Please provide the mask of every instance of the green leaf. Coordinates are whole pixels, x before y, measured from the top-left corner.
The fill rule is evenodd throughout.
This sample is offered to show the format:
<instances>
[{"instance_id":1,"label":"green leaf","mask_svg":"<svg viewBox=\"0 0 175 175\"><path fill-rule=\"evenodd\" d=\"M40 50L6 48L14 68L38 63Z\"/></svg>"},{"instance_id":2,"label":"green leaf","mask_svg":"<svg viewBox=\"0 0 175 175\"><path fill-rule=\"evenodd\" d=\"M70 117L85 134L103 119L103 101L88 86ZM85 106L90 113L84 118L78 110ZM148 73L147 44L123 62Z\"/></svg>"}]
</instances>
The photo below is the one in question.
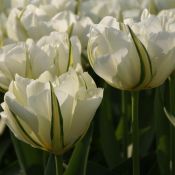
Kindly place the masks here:
<instances>
[{"instance_id":1,"label":"green leaf","mask_svg":"<svg viewBox=\"0 0 175 175\"><path fill-rule=\"evenodd\" d=\"M70 160L67 168L64 174L65 175L85 175L86 173L86 169L88 157L90 146L90 145L92 138L93 126L91 126L83 139L77 143Z\"/></svg>"},{"instance_id":2,"label":"green leaf","mask_svg":"<svg viewBox=\"0 0 175 175\"><path fill-rule=\"evenodd\" d=\"M2 159L10 145L10 143L11 143L9 138L7 138L1 141L0 142L0 164L2 160Z\"/></svg>"},{"instance_id":3,"label":"green leaf","mask_svg":"<svg viewBox=\"0 0 175 175\"><path fill-rule=\"evenodd\" d=\"M20 169L18 164L16 160L15 162L11 163L9 166L4 168L5 169L0 170L0 175L24 175L21 171L20 173Z\"/></svg>"},{"instance_id":4,"label":"green leaf","mask_svg":"<svg viewBox=\"0 0 175 175\"><path fill-rule=\"evenodd\" d=\"M166 107L164 107L164 110L165 114L170 122L171 122L171 123L175 128L175 117L167 111Z\"/></svg>"},{"instance_id":5,"label":"green leaf","mask_svg":"<svg viewBox=\"0 0 175 175\"><path fill-rule=\"evenodd\" d=\"M102 103L100 109L100 117L98 118L100 137L100 144L107 164L110 169L111 169L121 162L121 153L120 146L117 141L115 135L115 131L113 122L112 117L111 104L109 103L109 99L111 99L111 97L109 89L106 88L106 91L104 91L104 94Z\"/></svg>"},{"instance_id":6,"label":"green leaf","mask_svg":"<svg viewBox=\"0 0 175 175\"><path fill-rule=\"evenodd\" d=\"M143 175L147 175L147 173L149 173L157 163L156 158L156 153L154 152L152 152L150 153L145 156L140 158L140 165L141 173L139 174ZM112 169L112 172L116 174L125 175L131 175L132 169L132 158L130 158L120 163L119 165ZM159 174L156 172L159 172L157 167L155 175L156 174Z\"/></svg>"},{"instance_id":7,"label":"green leaf","mask_svg":"<svg viewBox=\"0 0 175 175\"><path fill-rule=\"evenodd\" d=\"M169 133L169 123L167 119L163 110L164 105L161 102L161 93L163 93L165 92L160 90L165 87L163 86L156 89L154 104L154 116L155 122L154 122L156 134L156 141L157 157L160 170L161 175L165 175L169 174L169 166L170 154L169 150L170 146Z\"/></svg>"},{"instance_id":8,"label":"green leaf","mask_svg":"<svg viewBox=\"0 0 175 175\"><path fill-rule=\"evenodd\" d=\"M117 174L112 172L108 169L107 168L100 165L95 162L88 162L87 169L87 175L117 175Z\"/></svg>"},{"instance_id":9,"label":"green leaf","mask_svg":"<svg viewBox=\"0 0 175 175\"><path fill-rule=\"evenodd\" d=\"M18 160L20 166L22 171L23 171L24 174L27 174L27 169L30 169L32 165L33 166L42 166L42 151L38 149L34 148L27 144L15 138L15 137L11 132L11 137L13 144Z\"/></svg>"},{"instance_id":10,"label":"green leaf","mask_svg":"<svg viewBox=\"0 0 175 175\"><path fill-rule=\"evenodd\" d=\"M44 173L44 175L55 175L56 171L55 162L54 155L52 154L51 153L48 159L48 160Z\"/></svg>"}]
</instances>

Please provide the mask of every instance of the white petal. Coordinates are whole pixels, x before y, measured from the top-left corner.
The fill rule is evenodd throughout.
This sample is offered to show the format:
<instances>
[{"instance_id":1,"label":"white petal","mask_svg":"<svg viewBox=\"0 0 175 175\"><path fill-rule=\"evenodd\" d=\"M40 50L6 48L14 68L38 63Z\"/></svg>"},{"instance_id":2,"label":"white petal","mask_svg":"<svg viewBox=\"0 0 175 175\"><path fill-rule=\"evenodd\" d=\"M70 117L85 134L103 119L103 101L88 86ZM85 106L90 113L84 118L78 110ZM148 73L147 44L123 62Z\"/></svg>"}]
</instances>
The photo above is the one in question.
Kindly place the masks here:
<instances>
[{"instance_id":1,"label":"white petal","mask_svg":"<svg viewBox=\"0 0 175 175\"><path fill-rule=\"evenodd\" d=\"M103 94L102 90L99 90L99 95L98 93L97 97L93 97L88 99L82 100L77 100L77 102L74 113L72 120L71 127L69 135L69 144L71 144L77 140L78 138L84 134L89 126L91 121L93 118L97 109L101 102Z\"/></svg>"},{"instance_id":2,"label":"white petal","mask_svg":"<svg viewBox=\"0 0 175 175\"><path fill-rule=\"evenodd\" d=\"M50 140L51 116L51 100L50 87L49 83L42 83L35 81L34 80L27 88L27 93L28 99L27 97L28 103L28 107L35 113L38 124L38 130L37 132L40 136L44 143L50 145L51 140Z\"/></svg>"},{"instance_id":3,"label":"white petal","mask_svg":"<svg viewBox=\"0 0 175 175\"><path fill-rule=\"evenodd\" d=\"M52 61L44 51L43 51L35 44L30 43L29 46L29 51L30 59L31 63L32 71L34 78L38 78L40 75L42 73L50 68Z\"/></svg>"},{"instance_id":4,"label":"white petal","mask_svg":"<svg viewBox=\"0 0 175 175\"><path fill-rule=\"evenodd\" d=\"M73 59L73 65L76 65L77 63L81 63L81 56L80 58L81 54L81 44L79 40L76 36L73 36L70 38L71 42L72 49Z\"/></svg>"},{"instance_id":5,"label":"white petal","mask_svg":"<svg viewBox=\"0 0 175 175\"><path fill-rule=\"evenodd\" d=\"M59 86L56 87L56 92L57 90L57 88L65 92L74 97L79 89L79 82L78 77L75 71L76 70L70 69L68 72L61 75L58 80L59 80Z\"/></svg>"}]
</instances>

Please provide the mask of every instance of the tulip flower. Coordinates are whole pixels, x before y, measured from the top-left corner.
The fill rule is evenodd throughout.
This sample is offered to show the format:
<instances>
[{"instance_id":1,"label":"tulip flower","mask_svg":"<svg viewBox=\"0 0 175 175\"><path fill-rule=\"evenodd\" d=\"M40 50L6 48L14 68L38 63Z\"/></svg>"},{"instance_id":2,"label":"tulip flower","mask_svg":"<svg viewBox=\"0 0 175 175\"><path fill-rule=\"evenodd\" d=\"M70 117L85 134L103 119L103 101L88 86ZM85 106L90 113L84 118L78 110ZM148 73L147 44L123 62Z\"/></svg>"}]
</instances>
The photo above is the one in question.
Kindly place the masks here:
<instances>
[{"instance_id":1,"label":"tulip flower","mask_svg":"<svg viewBox=\"0 0 175 175\"><path fill-rule=\"evenodd\" d=\"M115 18L111 17L106 17L98 24L93 26L90 32L89 38L88 49L88 55L90 63L95 72L108 83L113 86L120 89L126 90L130 90L138 88L139 86L143 86L143 84L139 84L141 77L141 68L139 56L131 36L125 31L120 30L120 23L117 22ZM147 76L144 77L144 85L146 85L151 77L149 77L150 71L149 71Z\"/></svg>"},{"instance_id":2,"label":"tulip flower","mask_svg":"<svg viewBox=\"0 0 175 175\"><path fill-rule=\"evenodd\" d=\"M78 38L74 36L70 38L71 44L69 42L69 38L67 33L62 33L52 32L49 36L45 36L40 39L37 43L30 39L25 42L22 42L14 44L10 44L0 48L0 87L2 91L7 91L9 85L12 80L14 80L16 73L24 77L32 78L37 79L44 71L49 70L54 74L58 76L67 71L70 66L76 67L77 63L80 63L81 46ZM72 47L71 52L69 54L70 47Z\"/></svg>"},{"instance_id":3,"label":"tulip flower","mask_svg":"<svg viewBox=\"0 0 175 175\"><path fill-rule=\"evenodd\" d=\"M28 38L33 38L31 39L37 40L41 38L42 36L47 35L53 30L49 22L49 17L45 11L33 5L28 5L27 7L22 10L20 10L16 8L12 9L8 17L7 24L7 31L8 37L14 40L15 41L24 41Z\"/></svg>"},{"instance_id":4,"label":"tulip flower","mask_svg":"<svg viewBox=\"0 0 175 175\"><path fill-rule=\"evenodd\" d=\"M114 87L124 90L138 90L157 87L164 83L168 76L171 74L175 67L175 58L174 60L175 52L175 36L173 32L169 32L164 30L161 22L157 16L143 13L140 22L136 23L131 19L124 22L130 26L129 28L124 24L117 22L115 18L111 17L106 17L98 24L93 26L90 32L89 37L88 50L89 60L92 67L96 73L108 83ZM148 18L145 16L149 16Z\"/></svg>"},{"instance_id":5,"label":"tulip flower","mask_svg":"<svg viewBox=\"0 0 175 175\"><path fill-rule=\"evenodd\" d=\"M96 87L95 83L88 73L77 72L71 68L67 73L63 74L58 78L54 79L49 72L44 72L38 79L34 80L20 77L19 75L15 75L15 81L12 81L8 91L5 95L2 107L4 111L1 114L2 118L17 138L27 143L36 148L42 149L58 155L62 154L76 143L85 134L102 99L103 95L103 90Z\"/></svg>"}]
</instances>

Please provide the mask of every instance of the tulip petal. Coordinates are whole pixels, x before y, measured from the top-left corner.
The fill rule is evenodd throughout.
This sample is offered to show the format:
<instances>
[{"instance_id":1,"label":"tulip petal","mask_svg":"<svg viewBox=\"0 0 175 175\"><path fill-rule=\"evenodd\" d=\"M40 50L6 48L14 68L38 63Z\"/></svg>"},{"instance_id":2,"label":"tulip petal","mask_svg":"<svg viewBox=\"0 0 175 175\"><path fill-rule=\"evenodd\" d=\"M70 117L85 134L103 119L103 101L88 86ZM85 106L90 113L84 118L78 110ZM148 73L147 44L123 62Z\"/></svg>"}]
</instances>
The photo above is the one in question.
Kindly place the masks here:
<instances>
[{"instance_id":1,"label":"tulip petal","mask_svg":"<svg viewBox=\"0 0 175 175\"><path fill-rule=\"evenodd\" d=\"M59 83L58 81L59 86L57 88L65 92L74 97L75 97L76 94L79 89L79 81L76 73L75 70L71 69L68 73L64 74L59 77ZM57 92L57 89L56 90Z\"/></svg>"},{"instance_id":2,"label":"tulip petal","mask_svg":"<svg viewBox=\"0 0 175 175\"><path fill-rule=\"evenodd\" d=\"M64 137L64 144L65 146L69 144L69 136L70 138L69 133L70 135L69 131L70 131L72 116L73 118L74 100L75 100L74 97L73 97L67 93L61 90L57 90L56 93L57 98L58 98L61 109L61 112L63 117L63 121Z\"/></svg>"},{"instance_id":3,"label":"tulip petal","mask_svg":"<svg viewBox=\"0 0 175 175\"><path fill-rule=\"evenodd\" d=\"M49 83L43 83L36 81L34 81L28 85L26 90L27 92L28 109L29 108L33 111L36 116L36 119L34 120L37 120L38 126L37 134L40 135L40 139L41 138L43 143L45 143L45 145L50 145L51 143L49 132L50 131L51 113L51 103L50 90Z\"/></svg>"},{"instance_id":4,"label":"tulip petal","mask_svg":"<svg viewBox=\"0 0 175 175\"><path fill-rule=\"evenodd\" d=\"M103 94L103 90L101 89L99 89L97 95L96 93L96 97L93 96L93 97L82 100L77 100L77 102L75 108L74 114L72 119L71 126L69 134L69 138L70 144L74 143L74 141L80 137L80 136L86 132L88 128L93 117L94 116L97 109L101 102Z\"/></svg>"},{"instance_id":5,"label":"tulip petal","mask_svg":"<svg viewBox=\"0 0 175 175\"><path fill-rule=\"evenodd\" d=\"M4 112L1 113L2 119L4 119L9 128L10 128L17 138L37 148L40 148L40 143L33 138L31 133L23 126L17 116L9 109L5 103L4 104L3 102L2 107L4 111Z\"/></svg>"},{"instance_id":6,"label":"tulip petal","mask_svg":"<svg viewBox=\"0 0 175 175\"><path fill-rule=\"evenodd\" d=\"M30 56L31 65L32 71L34 78L38 78L40 75L42 73L50 68L52 61L47 55L44 51L41 50L38 46L33 43L31 43L28 41L29 52Z\"/></svg>"},{"instance_id":7,"label":"tulip petal","mask_svg":"<svg viewBox=\"0 0 175 175\"><path fill-rule=\"evenodd\" d=\"M44 144L41 139L39 135L38 134L38 124L37 117L30 111L31 110L23 107L23 106L16 102L15 97L9 92L7 92L5 96L5 101L8 105L9 109L13 114L13 116L17 116L15 117L22 128L24 132L25 130L32 139L33 140L40 145L41 145L45 148L47 148L47 145L44 145ZM24 128L26 129L23 129Z\"/></svg>"}]
</instances>

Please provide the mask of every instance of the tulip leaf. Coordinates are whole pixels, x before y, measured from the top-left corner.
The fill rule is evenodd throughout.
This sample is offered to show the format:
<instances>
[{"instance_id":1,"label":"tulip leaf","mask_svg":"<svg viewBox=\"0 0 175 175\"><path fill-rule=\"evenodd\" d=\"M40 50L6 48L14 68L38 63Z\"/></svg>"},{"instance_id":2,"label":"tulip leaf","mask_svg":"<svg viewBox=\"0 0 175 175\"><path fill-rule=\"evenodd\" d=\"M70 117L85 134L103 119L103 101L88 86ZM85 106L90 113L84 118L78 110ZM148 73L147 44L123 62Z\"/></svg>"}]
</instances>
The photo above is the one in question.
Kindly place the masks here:
<instances>
[{"instance_id":1,"label":"tulip leaf","mask_svg":"<svg viewBox=\"0 0 175 175\"><path fill-rule=\"evenodd\" d=\"M41 167L42 165L42 158L41 160L42 151L39 150L31 147L31 146L27 144L22 142L14 137L14 136L11 132L11 137L14 148L21 168L26 175L28 173L26 173L28 169L29 169L33 166Z\"/></svg>"},{"instance_id":2,"label":"tulip leaf","mask_svg":"<svg viewBox=\"0 0 175 175\"><path fill-rule=\"evenodd\" d=\"M52 115L51 118L51 128L50 132L51 140L54 141L52 140L57 139L59 138L55 138L57 133L55 132L59 132L57 130L57 128L60 128L60 132L59 130L60 136L61 146L63 149L64 145L64 138L63 123L63 118L61 112L60 106L57 98L54 92L54 89L51 82L50 82L51 98Z\"/></svg>"},{"instance_id":3,"label":"tulip leaf","mask_svg":"<svg viewBox=\"0 0 175 175\"><path fill-rule=\"evenodd\" d=\"M88 162L87 169L87 175L119 175L115 173L110 171L109 169L95 162L90 162L92 161Z\"/></svg>"},{"instance_id":4,"label":"tulip leaf","mask_svg":"<svg viewBox=\"0 0 175 175\"><path fill-rule=\"evenodd\" d=\"M69 161L68 167L67 168L64 174L65 175L86 175L86 169L88 157L91 141L92 139L93 127L91 124L91 126L87 132L83 139L78 142L77 143L74 150L72 155Z\"/></svg>"},{"instance_id":5,"label":"tulip leaf","mask_svg":"<svg viewBox=\"0 0 175 175\"><path fill-rule=\"evenodd\" d=\"M119 141L118 143L115 134L114 124L112 118L112 112L111 103L109 103L109 99L113 98L112 97L110 93L110 89L111 90L109 86L107 86L106 90L104 93L104 95L100 109L100 117L98 118L100 138L100 142L103 154L105 158L105 160L109 168L111 169L121 162L121 151Z\"/></svg>"},{"instance_id":6,"label":"tulip leaf","mask_svg":"<svg viewBox=\"0 0 175 175\"><path fill-rule=\"evenodd\" d=\"M164 111L166 116L167 116L168 119L175 128L175 117L167 111L167 110L164 106Z\"/></svg>"},{"instance_id":7,"label":"tulip leaf","mask_svg":"<svg viewBox=\"0 0 175 175\"><path fill-rule=\"evenodd\" d=\"M160 169L161 175L165 175L169 174L169 163L170 157L169 142L170 144L169 135L169 125L170 125L167 119L163 110L164 105L162 104L161 99L161 91L159 90L163 90L164 86L163 86L156 89L154 104L154 120L156 139L156 149L158 164ZM162 92L164 93L164 91Z\"/></svg>"},{"instance_id":8,"label":"tulip leaf","mask_svg":"<svg viewBox=\"0 0 175 175\"><path fill-rule=\"evenodd\" d=\"M12 163L6 167L5 167L2 169L0 169L0 175L24 175L21 171L20 173L20 168L17 161L16 161Z\"/></svg>"},{"instance_id":9,"label":"tulip leaf","mask_svg":"<svg viewBox=\"0 0 175 175\"><path fill-rule=\"evenodd\" d=\"M0 164L6 152L10 145L10 142L11 144L9 137L8 139L2 140L0 143Z\"/></svg>"},{"instance_id":10,"label":"tulip leaf","mask_svg":"<svg viewBox=\"0 0 175 175\"><path fill-rule=\"evenodd\" d=\"M44 175L55 175L55 171L56 173L55 168L55 162L54 155L52 154L50 154L48 159L47 164L45 168Z\"/></svg>"},{"instance_id":11,"label":"tulip leaf","mask_svg":"<svg viewBox=\"0 0 175 175\"><path fill-rule=\"evenodd\" d=\"M145 47L142 43L137 37L129 26L128 27L129 31L131 36L137 52L139 57L140 61L141 70L140 79L138 83L134 88L134 89L142 87L142 86L146 87L147 84L151 81L152 77L152 67L150 58L148 53Z\"/></svg>"}]
</instances>

